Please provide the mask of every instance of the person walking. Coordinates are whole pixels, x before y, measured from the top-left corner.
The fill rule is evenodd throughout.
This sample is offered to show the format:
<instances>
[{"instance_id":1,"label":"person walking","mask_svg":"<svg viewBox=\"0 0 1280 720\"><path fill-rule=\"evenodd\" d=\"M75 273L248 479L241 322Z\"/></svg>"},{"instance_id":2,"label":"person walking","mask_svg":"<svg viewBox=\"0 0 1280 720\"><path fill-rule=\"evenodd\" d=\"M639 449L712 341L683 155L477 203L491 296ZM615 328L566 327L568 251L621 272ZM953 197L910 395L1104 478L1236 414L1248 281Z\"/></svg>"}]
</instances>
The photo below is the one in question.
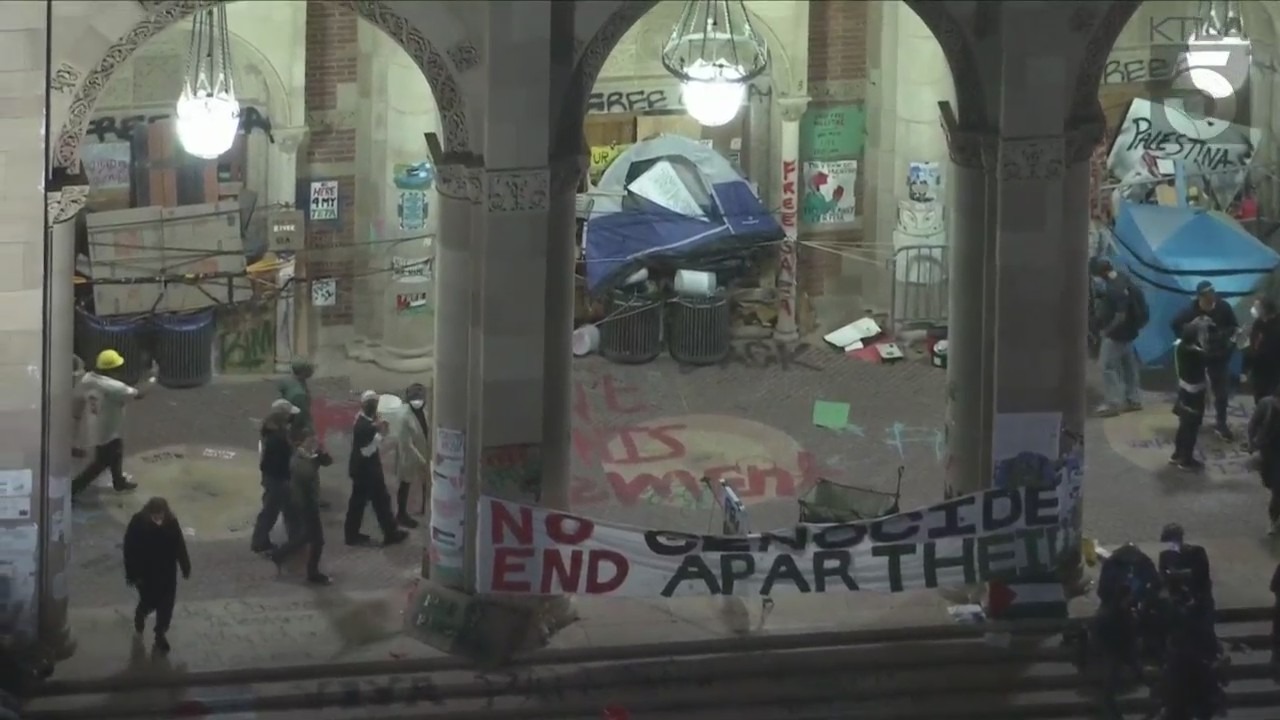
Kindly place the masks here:
<instances>
[{"instance_id":1,"label":"person walking","mask_svg":"<svg viewBox=\"0 0 1280 720\"><path fill-rule=\"evenodd\" d=\"M1273 299L1259 296L1249 309L1253 319L1249 334L1249 343L1244 353L1243 362L1243 371L1252 388L1255 406L1265 398L1271 397L1280 386L1280 310Z\"/></svg>"},{"instance_id":2,"label":"person walking","mask_svg":"<svg viewBox=\"0 0 1280 720\"><path fill-rule=\"evenodd\" d=\"M1103 374L1105 403L1096 410L1096 416L1112 417L1124 412L1141 410L1140 365L1133 343L1149 320L1149 309L1142 291L1128 276L1118 271L1108 258L1097 257L1091 262L1093 273L1102 283L1102 291L1094 304L1097 315L1094 323L1100 335L1099 358Z\"/></svg>"},{"instance_id":3,"label":"person walking","mask_svg":"<svg viewBox=\"0 0 1280 720\"><path fill-rule=\"evenodd\" d=\"M1271 525L1268 534L1273 535L1280 535L1280 387L1274 387L1272 394L1257 401L1248 426L1248 437L1249 449L1258 453L1258 467L1262 484L1270 491L1270 500L1268 506L1268 513Z\"/></svg>"},{"instance_id":4,"label":"person walking","mask_svg":"<svg viewBox=\"0 0 1280 720\"><path fill-rule=\"evenodd\" d=\"M290 461L294 454L294 448L290 438L291 421L300 414L300 409L284 399L278 399L272 402L269 413L262 423L260 431L260 459L259 466L263 491L262 506L255 523L251 541L251 550L255 553L269 552L275 548L269 535L280 516L284 515L286 529L291 529L295 520L290 499Z\"/></svg>"},{"instance_id":5,"label":"person walking","mask_svg":"<svg viewBox=\"0 0 1280 720\"><path fill-rule=\"evenodd\" d=\"M1215 420L1215 432L1226 442L1234 441L1234 435L1226 421L1230 399L1230 374L1229 367L1239 329L1239 324L1231 305L1217 296L1214 286L1208 281L1201 281L1196 288L1196 296L1189 305L1174 318L1171 324L1175 337L1182 337L1184 329L1191 323L1199 319L1208 319L1207 330L1204 334L1202 345L1206 361L1206 370L1209 386L1214 398Z\"/></svg>"},{"instance_id":6,"label":"person walking","mask_svg":"<svg viewBox=\"0 0 1280 720\"><path fill-rule=\"evenodd\" d=\"M131 519L126 530L123 547L126 580L127 584L137 589L139 598L135 611L134 620L135 631L140 635L144 632L146 619L153 611L156 615L155 630L155 648L164 653L171 649L166 636L169 629L176 600L177 574L180 569L184 579L190 579L191 565L181 526L164 498L154 496Z\"/></svg>"},{"instance_id":7,"label":"person walking","mask_svg":"<svg viewBox=\"0 0 1280 720\"><path fill-rule=\"evenodd\" d=\"M278 386L280 398L286 400L299 409L299 413L293 418L293 424L302 427L310 428L316 431L319 448L324 449L323 431L315 427L313 400L308 381L314 376L315 368L311 362L303 358L295 358L291 363L291 374L280 380ZM331 507L327 501L320 500L319 505L322 510Z\"/></svg>"},{"instance_id":8,"label":"person walking","mask_svg":"<svg viewBox=\"0 0 1280 720\"><path fill-rule=\"evenodd\" d=\"M383 535L384 545L392 545L407 539L407 533L396 525L382 467L380 449L389 432L388 424L377 416L379 396L375 391L369 390L361 394L361 411L355 419L352 436L352 447L348 467L352 485L344 526L345 543L352 546L368 544L372 539L361 531L365 507L371 503Z\"/></svg>"},{"instance_id":9,"label":"person walking","mask_svg":"<svg viewBox=\"0 0 1280 720\"><path fill-rule=\"evenodd\" d=\"M137 486L123 470L124 451L122 434L126 405L132 401L143 398L155 384L155 374L149 375L145 382L134 388L119 379L125 364L123 356L115 350L105 349L97 355L94 371L85 373L77 385L73 399L73 417L76 422L87 420L87 435L94 447L92 459L72 480L72 496L77 495L94 482L103 471L110 470L114 490L119 491L134 490Z\"/></svg>"},{"instance_id":10,"label":"person walking","mask_svg":"<svg viewBox=\"0 0 1280 720\"><path fill-rule=\"evenodd\" d=\"M306 427L294 427L291 433L293 452L289 461L289 483L295 523L285 544L270 554L279 572L287 561L304 545L309 547L306 565L306 581L313 584L328 585L332 579L318 569L324 544L324 537L319 504L319 468L328 466L333 462L328 454L318 449L317 438L313 429Z\"/></svg>"},{"instance_id":11,"label":"person walking","mask_svg":"<svg viewBox=\"0 0 1280 720\"><path fill-rule=\"evenodd\" d=\"M429 490L430 464L429 419L426 413L427 392L425 386L415 382L407 388L405 395L409 408L400 418L395 429L398 451L397 523L406 528L416 528L419 524L410 517L409 498L413 485L417 483L422 489L422 508L424 513Z\"/></svg>"},{"instance_id":12,"label":"person walking","mask_svg":"<svg viewBox=\"0 0 1280 720\"><path fill-rule=\"evenodd\" d=\"M1195 457L1195 448L1205 412L1206 377L1208 360L1202 346L1207 320L1198 320L1184 326L1182 335L1175 345L1174 356L1178 387L1173 410L1178 419L1178 424L1174 439L1174 451L1168 462L1186 470L1201 470L1204 464Z\"/></svg>"}]
</instances>

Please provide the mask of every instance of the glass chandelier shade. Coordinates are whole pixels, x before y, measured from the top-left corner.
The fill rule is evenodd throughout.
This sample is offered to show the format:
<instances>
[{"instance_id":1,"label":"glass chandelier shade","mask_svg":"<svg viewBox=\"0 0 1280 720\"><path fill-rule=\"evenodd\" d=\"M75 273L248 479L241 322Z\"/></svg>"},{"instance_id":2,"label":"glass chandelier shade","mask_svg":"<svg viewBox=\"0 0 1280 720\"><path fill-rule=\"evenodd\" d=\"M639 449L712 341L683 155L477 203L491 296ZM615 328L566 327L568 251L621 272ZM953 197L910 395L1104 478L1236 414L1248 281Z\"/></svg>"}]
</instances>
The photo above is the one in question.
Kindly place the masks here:
<instances>
[{"instance_id":1,"label":"glass chandelier shade","mask_svg":"<svg viewBox=\"0 0 1280 720\"><path fill-rule=\"evenodd\" d=\"M1231 76L1248 73L1251 42L1245 35L1238 3L1228 2L1202 2L1199 16L1200 26L1188 39L1185 57L1187 76L1196 89L1216 100L1231 98L1247 78ZM1219 8L1221 4L1226 20L1220 20Z\"/></svg>"},{"instance_id":2,"label":"glass chandelier shade","mask_svg":"<svg viewBox=\"0 0 1280 720\"><path fill-rule=\"evenodd\" d=\"M189 53L182 91L176 105L176 127L179 140L187 153L203 159L216 159L232 147L240 125L240 106L235 96L230 59L225 3L218 2L194 15Z\"/></svg>"},{"instance_id":3,"label":"glass chandelier shade","mask_svg":"<svg viewBox=\"0 0 1280 720\"><path fill-rule=\"evenodd\" d=\"M756 33L742 0L688 0L661 56L663 67L682 83L682 97L687 113L704 126L723 126L736 117L746 98L748 84L768 69L769 55L766 41Z\"/></svg>"}]
</instances>

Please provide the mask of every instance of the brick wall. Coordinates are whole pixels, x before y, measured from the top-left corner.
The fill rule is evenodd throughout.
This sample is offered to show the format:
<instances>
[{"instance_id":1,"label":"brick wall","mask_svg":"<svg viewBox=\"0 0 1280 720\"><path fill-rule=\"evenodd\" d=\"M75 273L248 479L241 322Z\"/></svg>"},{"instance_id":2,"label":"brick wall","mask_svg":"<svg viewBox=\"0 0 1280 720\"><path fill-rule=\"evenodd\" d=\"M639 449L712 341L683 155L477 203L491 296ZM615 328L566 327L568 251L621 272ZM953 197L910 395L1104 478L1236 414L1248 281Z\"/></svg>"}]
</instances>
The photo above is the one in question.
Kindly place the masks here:
<instances>
[{"instance_id":1,"label":"brick wall","mask_svg":"<svg viewBox=\"0 0 1280 720\"><path fill-rule=\"evenodd\" d=\"M335 121L339 116L341 91L344 85L355 86L359 56L358 33L359 16L336 3L319 0L308 0L306 21L306 78L305 87L308 122L311 129L300 172L303 200L311 179L339 180L339 220L332 223L308 223L306 276L313 279L337 278L336 305L318 309L322 326L347 325L354 321L353 302L355 298L354 256L357 185L354 170L356 147L356 129Z\"/></svg>"},{"instance_id":2,"label":"brick wall","mask_svg":"<svg viewBox=\"0 0 1280 720\"><path fill-rule=\"evenodd\" d=\"M854 81L866 81L868 65L868 3L843 0L811 0L809 8L809 38L808 85L813 99L809 107L816 109L829 105L844 105L865 101L865 95L851 96L847 94ZM798 308L802 330L812 329L814 320L810 300L828 293L849 294L851 285L859 285L858 278L843 278L845 259L841 254L801 244L798 249L797 280L800 297ZM862 244L862 232L852 228L831 230L802 229L802 239L853 246ZM856 192L859 204L858 215L863 217L865 177L864 166L860 163ZM843 287L835 287L838 278ZM856 87L866 89L861 82Z\"/></svg>"},{"instance_id":3,"label":"brick wall","mask_svg":"<svg viewBox=\"0 0 1280 720\"><path fill-rule=\"evenodd\" d=\"M843 0L815 0L810 2L809 17L809 56L808 77L810 84L830 81L866 79L867 74L867 18L868 3Z\"/></svg>"}]
</instances>

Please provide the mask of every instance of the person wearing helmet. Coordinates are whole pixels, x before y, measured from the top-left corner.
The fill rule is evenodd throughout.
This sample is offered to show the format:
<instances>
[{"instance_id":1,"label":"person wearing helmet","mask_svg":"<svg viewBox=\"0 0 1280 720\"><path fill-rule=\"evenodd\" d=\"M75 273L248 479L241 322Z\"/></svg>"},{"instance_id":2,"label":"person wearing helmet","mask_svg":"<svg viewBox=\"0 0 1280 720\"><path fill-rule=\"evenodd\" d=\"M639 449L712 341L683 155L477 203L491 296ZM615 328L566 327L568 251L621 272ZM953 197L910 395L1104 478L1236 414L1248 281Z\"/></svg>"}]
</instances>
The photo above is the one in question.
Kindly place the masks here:
<instances>
[{"instance_id":1,"label":"person wearing helmet","mask_svg":"<svg viewBox=\"0 0 1280 720\"><path fill-rule=\"evenodd\" d=\"M429 418L426 413L427 390L423 384L415 383L407 388L405 395L409 408L399 419L394 430L396 437L399 461L397 465L398 486L397 497L397 523L406 528L416 528L419 524L410 517L409 496L413 484L418 483L423 487L423 510L425 510L426 487L430 472Z\"/></svg>"},{"instance_id":2,"label":"person wearing helmet","mask_svg":"<svg viewBox=\"0 0 1280 720\"><path fill-rule=\"evenodd\" d=\"M74 398L73 417L78 423L82 418L88 421L88 435L94 449L91 461L72 481L72 496L84 491L104 470L109 470L115 491L133 490L136 486L123 471L124 450L122 440L122 428L127 403L146 395L155 382L155 374L150 374L144 383L135 388L119 380L125 364L123 356L115 350L107 349L98 353L94 370L86 373L77 385Z\"/></svg>"},{"instance_id":3,"label":"person wearing helmet","mask_svg":"<svg viewBox=\"0 0 1280 720\"><path fill-rule=\"evenodd\" d=\"M407 533L396 524L386 486L380 450L389 432L388 422L378 415L379 393L369 389L360 396L361 412L356 416L352 433L352 447L348 466L348 470L352 485L344 527L344 540L348 546L367 545L371 538L360 531L366 506L372 504L377 521L383 534L384 545L398 544L407 538Z\"/></svg>"}]
</instances>

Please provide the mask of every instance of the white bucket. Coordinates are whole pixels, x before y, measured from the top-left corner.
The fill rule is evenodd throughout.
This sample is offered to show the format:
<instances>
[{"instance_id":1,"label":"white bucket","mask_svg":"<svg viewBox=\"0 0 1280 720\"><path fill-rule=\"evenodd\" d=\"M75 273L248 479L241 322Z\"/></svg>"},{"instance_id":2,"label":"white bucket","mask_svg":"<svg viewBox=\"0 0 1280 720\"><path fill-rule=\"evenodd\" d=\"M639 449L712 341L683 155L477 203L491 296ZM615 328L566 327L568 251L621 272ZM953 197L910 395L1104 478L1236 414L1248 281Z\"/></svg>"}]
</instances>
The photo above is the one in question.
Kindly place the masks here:
<instances>
[{"instance_id":1,"label":"white bucket","mask_svg":"<svg viewBox=\"0 0 1280 720\"><path fill-rule=\"evenodd\" d=\"M575 329L572 335L572 348L573 354L577 357L583 357L597 351L600 340L600 331L595 325L587 324Z\"/></svg>"},{"instance_id":2,"label":"white bucket","mask_svg":"<svg viewBox=\"0 0 1280 720\"><path fill-rule=\"evenodd\" d=\"M716 287L716 275L711 272L684 270L678 270L675 275L674 288L677 295L688 297L709 297L715 293Z\"/></svg>"}]
</instances>

